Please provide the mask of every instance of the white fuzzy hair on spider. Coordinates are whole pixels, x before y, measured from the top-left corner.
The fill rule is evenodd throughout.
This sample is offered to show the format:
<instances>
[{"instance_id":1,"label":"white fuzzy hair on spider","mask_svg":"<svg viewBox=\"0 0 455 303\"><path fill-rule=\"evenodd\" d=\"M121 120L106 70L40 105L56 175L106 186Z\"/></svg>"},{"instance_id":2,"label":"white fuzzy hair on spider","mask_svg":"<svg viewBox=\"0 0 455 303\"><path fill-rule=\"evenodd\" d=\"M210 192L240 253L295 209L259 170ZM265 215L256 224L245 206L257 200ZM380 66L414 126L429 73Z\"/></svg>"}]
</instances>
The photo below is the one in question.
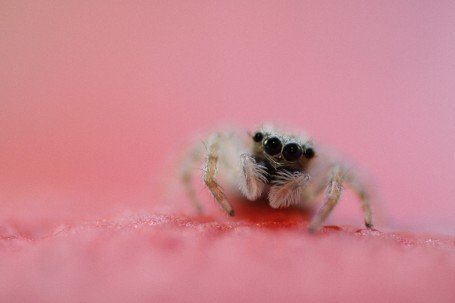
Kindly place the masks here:
<instances>
[{"instance_id":1,"label":"white fuzzy hair on spider","mask_svg":"<svg viewBox=\"0 0 455 303\"><path fill-rule=\"evenodd\" d=\"M292 205L309 206L325 192L323 204L311 219L308 229L313 232L318 230L332 211L339 201L344 183L348 185L357 195L361 203L366 228L372 228L373 224L369 196L364 185L344 161L339 160L330 154L318 149L307 135L291 132L286 132L269 125L263 125L252 133L228 131L215 133L209 137L204 148L197 148L188 153L182 172L183 180L189 196L199 210L201 205L191 182L192 166L198 159L203 161L202 177L204 183L218 204L231 216L235 214L233 208L227 199L218 181L218 170L227 176L226 180L237 183L237 187L243 196L252 201L264 198L268 199L269 205L273 208L288 207Z\"/></svg>"}]
</instances>

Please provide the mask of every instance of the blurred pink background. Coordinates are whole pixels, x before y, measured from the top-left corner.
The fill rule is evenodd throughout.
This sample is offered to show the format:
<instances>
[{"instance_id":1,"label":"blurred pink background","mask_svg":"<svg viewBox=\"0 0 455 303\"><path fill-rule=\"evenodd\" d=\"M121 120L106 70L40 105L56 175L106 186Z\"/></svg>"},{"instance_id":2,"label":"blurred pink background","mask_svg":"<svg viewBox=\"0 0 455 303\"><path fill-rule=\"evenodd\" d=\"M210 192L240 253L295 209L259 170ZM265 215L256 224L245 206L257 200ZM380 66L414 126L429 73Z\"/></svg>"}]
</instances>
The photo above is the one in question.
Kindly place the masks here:
<instances>
[{"instance_id":1,"label":"blurred pink background","mask_svg":"<svg viewBox=\"0 0 455 303\"><path fill-rule=\"evenodd\" d=\"M451 1L395 1L391 2L339 1L166 1L108 2L2 1L0 7L0 218L23 217L45 218L51 216L70 218L76 214L88 218L117 209L152 207L160 203L159 193L166 182L166 170L175 169L171 156L178 154L186 138L226 122L250 129L267 120L307 130L318 141L340 150L371 174L383 217L383 228L455 234L455 187L452 182L455 169L455 3ZM357 205L344 199L329 222L361 224Z\"/></svg>"}]
</instances>

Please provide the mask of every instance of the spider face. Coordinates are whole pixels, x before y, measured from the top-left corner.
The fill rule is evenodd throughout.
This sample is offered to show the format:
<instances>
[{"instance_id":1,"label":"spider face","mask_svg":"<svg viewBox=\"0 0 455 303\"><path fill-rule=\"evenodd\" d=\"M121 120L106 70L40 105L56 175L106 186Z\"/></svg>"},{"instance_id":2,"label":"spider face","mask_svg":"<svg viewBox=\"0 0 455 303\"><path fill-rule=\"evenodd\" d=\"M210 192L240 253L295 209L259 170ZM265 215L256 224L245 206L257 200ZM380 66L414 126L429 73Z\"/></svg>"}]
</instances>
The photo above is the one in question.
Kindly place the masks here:
<instances>
[{"instance_id":1,"label":"spider face","mask_svg":"<svg viewBox=\"0 0 455 303\"><path fill-rule=\"evenodd\" d=\"M262 158L262 157L270 161L276 167L292 165L302 160L302 156L305 159L311 159L316 155L309 142L303 143L298 138L290 136L285 136L280 134L270 133L258 131L251 137L255 143L260 145L260 151L257 157Z\"/></svg>"}]
</instances>

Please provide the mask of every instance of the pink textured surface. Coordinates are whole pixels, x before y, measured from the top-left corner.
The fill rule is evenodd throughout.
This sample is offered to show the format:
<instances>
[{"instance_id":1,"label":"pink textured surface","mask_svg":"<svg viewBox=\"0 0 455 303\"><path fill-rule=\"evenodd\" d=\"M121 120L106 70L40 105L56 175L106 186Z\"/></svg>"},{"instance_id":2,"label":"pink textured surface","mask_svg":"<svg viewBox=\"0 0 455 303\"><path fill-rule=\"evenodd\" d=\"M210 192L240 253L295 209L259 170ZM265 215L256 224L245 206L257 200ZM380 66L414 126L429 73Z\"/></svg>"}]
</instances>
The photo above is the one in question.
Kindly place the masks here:
<instances>
[{"instance_id":1,"label":"pink textured surface","mask_svg":"<svg viewBox=\"0 0 455 303\"><path fill-rule=\"evenodd\" d=\"M143 301L168 298L177 301L208 300L219 296L227 301L281 299L300 301L307 299L371 301L378 299L453 302L455 215L453 176L455 147L455 76L455 6L452 1L384 2L226 1L218 4L208 1L168 1L101 3L73 3L5 1L0 3L0 301L17 302L38 301ZM369 173L377 199L377 232L358 231L362 223L357 203L348 192L320 235L305 234L306 217L294 211L273 211L257 206L237 206L239 217L227 219L202 191L208 208L205 217L195 217L174 176L176 160L188 137L226 122L250 129L267 120L308 130L317 141L337 147Z\"/></svg>"},{"instance_id":2,"label":"pink textured surface","mask_svg":"<svg viewBox=\"0 0 455 303\"><path fill-rule=\"evenodd\" d=\"M100 220L77 225L59 226L49 237L31 240L26 238L3 238L1 263L4 273L0 278L0 291L7 302L42 302L50 300L57 302L227 302L242 300L250 302L273 302L283 300L287 302L338 302L342 301L359 302L371 301L390 302L416 301L454 302L453 282L455 278L455 238L451 238L361 230L349 227L327 227L316 235L309 235L297 220L289 220L287 216L277 220L264 219L262 224L241 221L222 223L207 217L190 219L186 216L148 215L124 215L111 220Z\"/></svg>"}]
</instances>

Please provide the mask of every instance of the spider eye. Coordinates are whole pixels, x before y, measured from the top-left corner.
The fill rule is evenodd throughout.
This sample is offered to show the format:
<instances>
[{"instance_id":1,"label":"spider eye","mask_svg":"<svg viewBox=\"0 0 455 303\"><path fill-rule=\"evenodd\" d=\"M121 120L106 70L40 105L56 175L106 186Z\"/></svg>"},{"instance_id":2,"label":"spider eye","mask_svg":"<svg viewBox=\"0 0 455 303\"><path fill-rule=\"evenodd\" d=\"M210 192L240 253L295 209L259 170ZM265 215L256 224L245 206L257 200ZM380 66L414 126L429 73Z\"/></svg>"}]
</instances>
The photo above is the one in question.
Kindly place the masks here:
<instances>
[{"instance_id":1,"label":"spider eye","mask_svg":"<svg viewBox=\"0 0 455 303\"><path fill-rule=\"evenodd\" d=\"M272 156L273 156L281 152L282 146L282 144L280 140L276 137L272 137L265 140L263 147L266 153Z\"/></svg>"},{"instance_id":2,"label":"spider eye","mask_svg":"<svg viewBox=\"0 0 455 303\"><path fill-rule=\"evenodd\" d=\"M309 147L304 147L303 155L308 159L310 159L314 157L315 156L315 152L313 148Z\"/></svg>"},{"instance_id":3,"label":"spider eye","mask_svg":"<svg viewBox=\"0 0 455 303\"><path fill-rule=\"evenodd\" d=\"M288 143L290 144L286 144L283 149L283 156L285 160L292 162L297 160L301 157L302 153L302 148L296 143Z\"/></svg>"},{"instance_id":4,"label":"spider eye","mask_svg":"<svg viewBox=\"0 0 455 303\"><path fill-rule=\"evenodd\" d=\"M256 132L253 137L253 140L258 143L262 141L263 139L263 134L260 132Z\"/></svg>"}]
</instances>

